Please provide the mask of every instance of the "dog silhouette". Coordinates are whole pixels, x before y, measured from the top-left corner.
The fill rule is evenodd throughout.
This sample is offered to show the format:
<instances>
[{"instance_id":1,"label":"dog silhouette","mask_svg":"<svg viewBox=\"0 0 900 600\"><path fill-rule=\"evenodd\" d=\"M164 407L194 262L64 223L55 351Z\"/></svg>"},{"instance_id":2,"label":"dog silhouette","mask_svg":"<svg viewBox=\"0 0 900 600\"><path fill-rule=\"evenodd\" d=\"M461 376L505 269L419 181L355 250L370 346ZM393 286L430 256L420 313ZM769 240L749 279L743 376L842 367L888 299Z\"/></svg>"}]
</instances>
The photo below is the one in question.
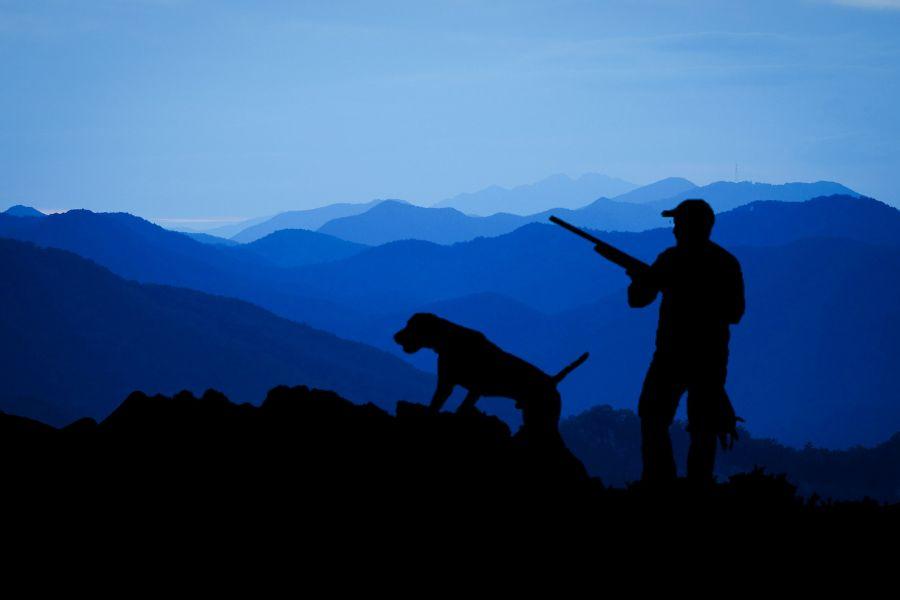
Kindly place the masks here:
<instances>
[{"instance_id":1,"label":"dog silhouette","mask_svg":"<svg viewBox=\"0 0 900 600\"><path fill-rule=\"evenodd\" d=\"M394 335L394 340L410 355L426 347L438 354L437 385L429 407L439 412L457 385L466 389L468 393L457 412L472 411L480 398L486 396L511 398L522 412L523 422L522 431L531 434L557 433L561 409L561 398L556 385L589 357L588 352L582 355L555 375L551 376L526 361L503 350L487 339L483 333L454 323L430 313L417 313L411 317L405 327Z\"/></svg>"}]
</instances>

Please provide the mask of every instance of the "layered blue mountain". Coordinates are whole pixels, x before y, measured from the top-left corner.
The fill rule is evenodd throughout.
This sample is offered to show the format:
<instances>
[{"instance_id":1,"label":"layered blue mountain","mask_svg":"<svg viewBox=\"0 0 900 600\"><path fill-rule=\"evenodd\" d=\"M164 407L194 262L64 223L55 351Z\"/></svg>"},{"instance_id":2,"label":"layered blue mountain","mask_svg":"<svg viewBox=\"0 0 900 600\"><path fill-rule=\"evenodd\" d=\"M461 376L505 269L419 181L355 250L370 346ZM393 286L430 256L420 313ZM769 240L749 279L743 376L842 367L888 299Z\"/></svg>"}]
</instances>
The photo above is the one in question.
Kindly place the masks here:
<instances>
[{"instance_id":1,"label":"layered blue mountain","mask_svg":"<svg viewBox=\"0 0 900 600\"><path fill-rule=\"evenodd\" d=\"M620 195L613 197L617 201L622 202L643 203L667 199L682 193L688 192L698 187L694 183L686 179L677 177L669 177L635 189Z\"/></svg>"},{"instance_id":2,"label":"layered blue mountain","mask_svg":"<svg viewBox=\"0 0 900 600\"><path fill-rule=\"evenodd\" d=\"M251 227L260 224L274 217L270 215L246 219L211 228L204 231L207 234L216 237L228 239Z\"/></svg>"},{"instance_id":3,"label":"layered blue mountain","mask_svg":"<svg viewBox=\"0 0 900 600\"><path fill-rule=\"evenodd\" d=\"M14 205L5 210L3 214L16 217L45 217L45 214L32 207L23 205Z\"/></svg>"},{"instance_id":4,"label":"layered blue mountain","mask_svg":"<svg viewBox=\"0 0 900 600\"><path fill-rule=\"evenodd\" d=\"M636 231L662 226L665 222L659 210L643 205L613 201L606 198L601 198L579 209L558 208L527 216L499 213L484 217L467 215L453 208L429 208L392 202L384 202L361 214L330 221L320 228L320 232L351 241L371 245L380 245L399 240L419 240L442 244L450 244L472 240L479 237L496 237L513 231L529 223L546 221L552 213L583 227L603 227L609 230Z\"/></svg>"},{"instance_id":5,"label":"layered blue mountain","mask_svg":"<svg viewBox=\"0 0 900 600\"><path fill-rule=\"evenodd\" d=\"M380 204L384 200L374 200L367 203L339 203L311 209L285 212L276 215L244 228L230 237L235 241L242 243L248 243L262 238L278 230L291 229L317 230L331 220L363 213ZM403 203L397 199L390 202Z\"/></svg>"},{"instance_id":6,"label":"layered blue mountain","mask_svg":"<svg viewBox=\"0 0 900 600\"><path fill-rule=\"evenodd\" d=\"M396 242L376 247L346 261L299 270L295 276L305 289L326 291L336 301L354 304L363 301L375 311L395 304L424 303L483 292L492 292L519 300L541 311L552 313L577 307L621 288L625 283L618 270L597 267L606 263L591 251L591 245L553 225L533 223L520 228L509 234L447 246L414 240ZM866 242L880 243L900 238L900 212L878 201L845 197L820 198L806 203L761 203L719 216L715 235L727 248L736 244L782 244L812 236L846 237ZM650 260L673 241L670 229L657 229L639 233L615 232L602 233L604 238L643 259Z\"/></svg>"},{"instance_id":7,"label":"layered blue mountain","mask_svg":"<svg viewBox=\"0 0 900 600\"><path fill-rule=\"evenodd\" d=\"M440 244L449 244L484 236L491 237L512 231L523 224L523 218L516 215L501 213L486 217L475 217L467 215L453 208L428 208L392 201L385 201L358 215L335 219L323 225L318 231L353 242L370 245L379 245L394 241L410 239L424 240Z\"/></svg>"},{"instance_id":8,"label":"layered blue mountain","mask_svg":"<svg viewBox=\"0 0 900 600\"><path fill-rule=\"evenodd\" d=\"M183 289L126 281L92 262L65 251L39 248L27 243L2 238L0 248L0 326L0 410L39 419L59 425L81 416L103 417L134 389L171 394L185 388L199 393L210 387L226 391L238 401L259 401L268 389L279 384L302 384L336 391L358 402L374 402L391 409L398 399L426 399L432 379L385 352L283 319L245 302Z\"/></svg>"},{"instance_id":9,"label":"layered blue mountain","mask_svg":"<svg viewBox=\"0 0 900 600\"><path fill-rule=\"evenodd\" d=\"M121 277L142 282L177 286L250 301L291 319L307 322L314 318L326 323L353 321L356 313L351 307L340 306L329 300L308 296L302 286L283 285L284 271L265 257L246 249L244 245L229 247L198 242L181 233L169 231L126 213L95 213L84 210L76 210L39 219L24 219L0 215L0 236L32 242L40 246L65 249L103 265Z\"/></svg>"},{"instance_id":10,"label":"layered blue mountain","mask_svg":"<svg viewBox=\"0 0 900 600\"><path fill-rule=\"evenodd\" d=\"M651 206L661 210L675 205L682 200L689 198L702 198L708 201L716 212L723 212L754 201L769 200L788 202L798 202L817 197L836 195L844 195L858 197L858 193L838 183L827 181L774 184L758 183L746 181L740 182L719 181L703 186L684 190L671 196L650 202Z\"/></svg>"},{"instance_id":11,"label":"layered blue mountain","mask_svg":"<svg viewBox=\"0 0 900 600\"><path fill-rule=\"evenodd\" d=\"M181 233L194 240L199 242L213 245L234 246L239 243L232 240L201 232L186 232L182 231Z\"/></svg>"},{"instance_id":12,"label":"layered blue mountain","mask_svg":"<svg viewBox=\"0 0 900 600\"><path fill-rule=\"evenodd\" d=\"M641 231L665 226L669 222L659 214L665 208L670 208L686 197L706 197L719 211L759 200L803 201L814 197L842 193L852 196L858 195L841 185L827 182L777 185L721 182L698 188L684 180L670 179L634 191L648 190L645 195L612 199L600 198L576 209L556 208L523 216L500 212L486 217L468 215L451 208L428 208L394 202L383 202L362 213L333 220L323 225L318 231L355 242L371 245L379 245L394 241L413 239L445 244L467 241L480 237L493 237L508 233L529 223L545 223L550 215L554 214L579 226L607 231ZM673 197L660 199L657 193L685 189ZM638 202L639 198L656 198L651 201Z\"/></svg>"},{"instance_id":13,"label":"layered blue mountain","mask_svg":"<svg viewBox=\"0 0 900 600\"><path fill-rule=\"evenodd\" d=\"M523 185L512 188L492 186L473 193L463 193L433 205L438 208L454 208L466 214L485 216L497 213L509 213L519 215L528 215L553 207L576 208L584 205L599 197L612 197L629 191L638 186L622 180L595 173L588 173L574 179L562 174L553 175L533 184Z\"/></svg>"},{"instance_id":14,"label":"layered blue mountain","mask_svg":"<svg viewBox=\"0 0 900 600\"><path fill-rule=\"evenodd\" d=\"M275 232L245 245L244 249L260 256L281 267L296 267L344 259L358 254L368 247L365 245L352 242L322 233L298 229L283 229Z\"/></svg>"}]
</instances>

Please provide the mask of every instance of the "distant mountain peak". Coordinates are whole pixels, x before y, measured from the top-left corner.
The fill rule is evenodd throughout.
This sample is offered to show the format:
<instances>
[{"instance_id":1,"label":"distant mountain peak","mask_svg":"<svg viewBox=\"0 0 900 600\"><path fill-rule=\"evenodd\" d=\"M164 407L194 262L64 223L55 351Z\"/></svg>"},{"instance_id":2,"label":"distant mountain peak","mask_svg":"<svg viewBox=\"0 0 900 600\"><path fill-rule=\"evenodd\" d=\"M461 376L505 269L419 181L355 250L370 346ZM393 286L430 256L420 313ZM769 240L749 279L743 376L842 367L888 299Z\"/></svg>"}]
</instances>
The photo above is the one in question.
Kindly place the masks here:
<instances>
[{"instance_id":1,"label":"distant mountain peak","mask_svg":"<svg viewBox=\"0 0 900 600\"><path fill-rule=\"evenodd\" d=\"M502 213L521 215L533 214L552 208L578 208L601 196L616 196L634 189L635 184L599 173L586 173L574 178L566 174L558 173L544 178L536 182L507 188L497 185L493 185L471 193L464 193L434 204L435 208L453 207L466 214L484 216Z\"/></svg>"},{"instance_id":2,"label":"distant mountain peak","mask_svg":"<svg viewBox=\"0 0 900 600\"><path fill-rule=\"evenodd\" d=\"M382 210L388 209L405 208L415 209L416 208L422 208L405 201L394 199L386 199L380 201L372 206L369 210L373 210L377 209Z\"/></svg>"},{"instance_id":3,"label":"distant mountain peak","mask_svg":"<svg viewBox=\"0 0 900 600\"><path fill-rule=\"evenodd\" d=\"M708 201L716 212L723 212L757 200L775 200L787 202L802 202L819 196L844 195L858 197L859 193L839 183L830 181L802 182L790 182L779 184L745 181L717 181L710 184L685 190L669 197L646 203L660 209L670 208L670 206L688 198L702 198Z\"/></svg>"},{"instance_id":4,"label":"distant mountain peak","mask_svg":"<svg viewBox=\"0 0 900 600\"><path fill-rule=\"evenodd\" d=\"M668 177L635 189L615 197L615 200L621 202L640 203L647 203L670 197L697 188L694 183L684 178L678 177Z\"/></svg>"},{"instance_id":5,"label":"distant mountain peak","mask_svg":"<svg viewBox=\"0 0 900 600\"><path fill-rule=\"evenodd\" d=\"M32 207L23 205L14 205L7 209L3 214L18 217L44 217L48 215Z\"/></svg>"},{"instance_id":6,"label":"distant mountain peak","mask_svg":"<svg viewBox=\"0 0 900 600\"><path fill-rule=\"evenodd\" d=\"M332 220L339 218L361 214L380 204L387 202L398 204L410 204L406 201L397 199L377 199L362 203L337 203L315 208L283 212L261 221L254 222L231 236L232 240L242 243L249 243L262 238L276 231L286 229L295 229L316 230Z\"/></svg>"}]
</instances>

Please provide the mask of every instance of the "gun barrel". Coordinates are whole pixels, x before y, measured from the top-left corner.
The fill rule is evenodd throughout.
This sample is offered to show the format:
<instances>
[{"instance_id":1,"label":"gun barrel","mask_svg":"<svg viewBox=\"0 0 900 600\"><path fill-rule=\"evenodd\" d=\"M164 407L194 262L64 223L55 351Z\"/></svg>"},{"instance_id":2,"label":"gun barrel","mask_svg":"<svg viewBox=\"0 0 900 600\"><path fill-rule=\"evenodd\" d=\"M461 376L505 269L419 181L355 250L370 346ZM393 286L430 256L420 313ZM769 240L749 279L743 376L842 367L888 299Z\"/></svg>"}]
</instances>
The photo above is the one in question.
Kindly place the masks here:
<instances>
[{"instance_id":1,"label":"gun barrel","mask_svg":"<svg viewBox=\"0 0 900 600\"><path fill-rule=\"evenodd\" d=\"M550 216L549 220L554 223L579 236L593 243L596 251L608 260L628 271L637 271L649 268L649 265L590 234L575 226L555 216Z\"/></svg>"},{"instance_id":2,"label":"gun barrel","mask_svg":"<svg viewBox=\"0 0 900 600\"><path fill-rule=\"evenodd\" d=\"M583 238L595 244L603 244L603 242L594 236L575 226L555 216L550 216L549 220L554 223Z\"/></svg>"}]
</instances>

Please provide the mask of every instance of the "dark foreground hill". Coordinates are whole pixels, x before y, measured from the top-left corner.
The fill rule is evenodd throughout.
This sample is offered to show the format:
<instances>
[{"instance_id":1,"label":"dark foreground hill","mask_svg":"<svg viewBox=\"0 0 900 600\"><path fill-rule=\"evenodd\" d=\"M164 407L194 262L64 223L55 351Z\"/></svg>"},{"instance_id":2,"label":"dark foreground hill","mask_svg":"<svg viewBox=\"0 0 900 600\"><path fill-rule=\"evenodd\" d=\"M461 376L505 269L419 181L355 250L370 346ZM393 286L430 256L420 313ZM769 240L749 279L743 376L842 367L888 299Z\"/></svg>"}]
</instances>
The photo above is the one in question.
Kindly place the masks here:
<instances>
[{"instance_id":1,"label":"dark foreground hill","mask_svg":"<svg viewBox=\"0 0 900 600\"><path fill-rule=\"evenodd\" d=\"M606 488L599 480L589 478L560 440L512 435L503 421L480 414L431 413L424 406L399 402L394 416L371 404L355 405L334 394L301 387L272 389L260 406L233 404L218 392L209 391L199 399L186 392L172 397L149 397L136 391L101 423L86 418L60 430L19 417L0 415L0 450L6 458L3 504L20 514L57 518L73 515L99 529L106 525L121 528L186 525L193 530L211 524L232 538L240 526L283 532L289 527L337 529L381 524L396 532L404 528L418 530L433 544L436 528L451 518L480 525L479 536L488 539L510 527L531 536L541 527L565 527L568 536L581 537L584 527L606 532L658 519L683 519L695 533L706 522L713 529L747 526L748 520L829 523L851 515L857 533L877 516L897 516L897 506L885 507L869 502L830 504L803 501L785 479L754 473L733 476L729 482L701 492L679 484L668 491Z\"/></svg>"}]
</instances>

